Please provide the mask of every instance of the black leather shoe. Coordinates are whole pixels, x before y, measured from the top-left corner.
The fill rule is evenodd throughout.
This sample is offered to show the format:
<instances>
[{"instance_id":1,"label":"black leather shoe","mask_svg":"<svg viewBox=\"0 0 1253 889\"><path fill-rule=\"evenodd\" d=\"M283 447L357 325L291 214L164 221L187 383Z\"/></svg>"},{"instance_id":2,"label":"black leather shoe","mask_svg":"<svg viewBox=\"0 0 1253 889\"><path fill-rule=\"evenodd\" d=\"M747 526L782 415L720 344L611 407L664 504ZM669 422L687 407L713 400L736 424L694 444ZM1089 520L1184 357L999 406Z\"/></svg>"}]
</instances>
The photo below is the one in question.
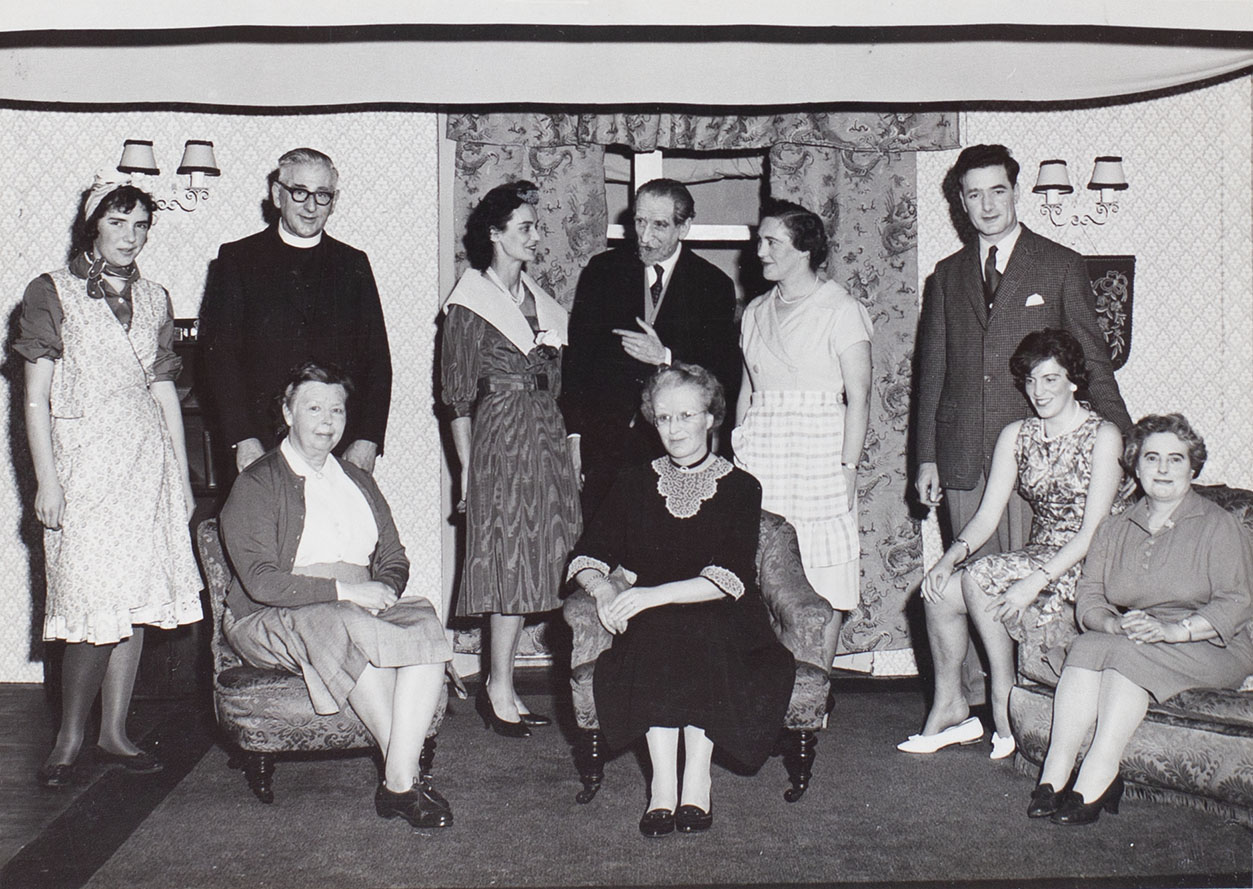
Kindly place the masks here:
<instances>
[{"instance_id":1,"label":"black leather shoe","mask_svg":"<svg viewBox=\"0 0 1253 889\"><path fill-rule=\"evenodd\" d=\"M453 822L453 815L448 802L426 782L416 782L408 791L397 793L389 790L383 782L379 784L375 797L376 812L381 817L388 819L396 817L404 818L412 827L422 829L433 829L451 826Z\"/></svg>"},{"instance_id":2,"label":"black leather shoe","mask_svg":"<svg viewBox=\"0 0 1253 889\"><path fill-rule=\"evenodd\" d=\"M672 833L675 829L675 815L673 811L668 809L649 809L641 818L639 824L640 831L645 837L654 838Z\"/></svg>"},{"instance_id":3,"label":"black leather shoe","mask_svg":"<svg viewBox=\"0 0 1253 889\"><path fill-rule=\"evenodd\" d=\"M706 831L711 827L713 822L712 809L705 811L694 805L680 805L675 814L676 827L679 832L688 833Z\"/></svg>"},{"instance_id":4,"label":"black leather shoe","mask_svg":"<svg viewBox=\"0 0 1253 889\"><path fill-rule=\"evenodd\" d=\"M40 766L36 773L36 780L42 787L57 789L72 785L74 781L74 763L69 763Z\"/></svg>"},{"instance_id":5,"label":"black leather shoe","mask_svg":"<svg viewBox=\"0 0 1253 889\"><path fill-rule=\"evenodd\" d=\"M162 762L154 755L145 751L141 751L133 755L113 754L97 746L94 752L95 761L102 765L121 765L126 769L137 774L149 774L161 772L165 768Z\"/></svg>"},{"instance_id":6,"label":"black leather shoe","mask_svg":"<svg viewBox=\"0 0 1253 889\"><path fill-rule=\"evenodd\" d=\"M512 722L501 719L496 713L488 695L485 687L481 687L476 697L475 704L476 709L483 720L485 727L505 737L520 738L530 737L531 733L524 721Z\"/></svg>"},{"instance_id":7,"label":"black leather shoe","mask_svg":"<svg viewBox=\"0 0 1253 889\"><path fill-rule=\"evenodd\" d=\"M1094 802L1086 803L1081 794L1072 790L1067 796L1061 808L1050 817L1055 824L1074 825L1089 824L1097 821L1102 809L1112 814L1118 814L1120 801L1125 789L1124 781L1119 773L1104 792Z\"/></svg>"},{"instance_id":8,"label":"black leather shoe","mask_svg":"<svg viewBox=\"0 0 1253 889\"><path fill-rule=\"evenodd\" d=\"M1066 785L1060 791L1054 791L1051 784L1045 783L1037 785L1032 791L1030 804L1027 811L1028 818L1040 818L1050 816L1061 809L1077 778L1077 770L1072 772Z\"/></svg>"},{"instance_id":9,"label":"black leather shoe","mask_svg":"<svg viewBox=\"0 0 1253 889\"><path fill-rule=\"evenodd\" d=\"M546 715L529 712L525 713L520 713L520 717L523 724L533 727L545 727L552 725L552 719Z\"/></svg>"}]
</instances>

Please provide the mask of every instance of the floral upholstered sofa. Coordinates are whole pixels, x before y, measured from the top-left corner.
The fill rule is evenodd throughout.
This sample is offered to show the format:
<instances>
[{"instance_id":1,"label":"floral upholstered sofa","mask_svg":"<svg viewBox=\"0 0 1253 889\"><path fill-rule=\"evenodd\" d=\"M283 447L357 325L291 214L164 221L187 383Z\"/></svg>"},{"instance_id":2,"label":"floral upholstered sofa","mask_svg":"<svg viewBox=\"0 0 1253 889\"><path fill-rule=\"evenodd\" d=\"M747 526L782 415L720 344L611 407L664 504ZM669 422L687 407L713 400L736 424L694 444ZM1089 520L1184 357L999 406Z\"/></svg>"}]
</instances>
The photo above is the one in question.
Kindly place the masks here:
<instances>
[{"instance_id":1,"label":"floral upholstered sofa","mask_svg":"<svg viewBox=\"0 0 1253 889\"><path fill-rule=\"evenodd\" d=\"M1248 678L1240 690L1190 689L1160 704L1153 704L1123 753L1121 772L1127 783L1127 797L1162 800L1206 810L1253 828L1253 677ZM1048 630L1030 629L1018 653L1018 680L1009 699L1010 716L1018 749L1016 763L1021 770L1035 776L1046 752L1050 734L1054 688L1058 677L1043 656L1052 645L1065 642L1078 633L1073 620L1073 608L1069 607L1068 621L1055 621ZM1196 486L1196 492L1225 507L1239 518L1253 537L1253 491L1223 486Z\"/></svg>"}]
</instances>

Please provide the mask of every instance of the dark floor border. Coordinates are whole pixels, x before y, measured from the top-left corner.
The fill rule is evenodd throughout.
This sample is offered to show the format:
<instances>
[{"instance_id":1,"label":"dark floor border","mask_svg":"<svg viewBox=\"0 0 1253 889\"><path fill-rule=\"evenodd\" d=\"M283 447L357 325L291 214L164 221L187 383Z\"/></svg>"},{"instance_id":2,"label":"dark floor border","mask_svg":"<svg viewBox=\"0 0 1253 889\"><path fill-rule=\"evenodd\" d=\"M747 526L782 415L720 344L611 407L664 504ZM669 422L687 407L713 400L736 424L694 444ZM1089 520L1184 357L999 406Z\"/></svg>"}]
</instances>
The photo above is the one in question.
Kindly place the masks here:
<instances>
[{"instance_id":1,"label":"dark floor border","mask_svg":"<svg viewBox=\"0 0 1253 889\"><path fill-rule=\"evenodd\" d=\"M192 700L175 708L143 739L143 746L157 752L166 768L156 775L136 775L118 767L106 771L57 818L0 869L0 887L7 889L80 889L195 766L213 744L213 732L204 725L204 715ZM32 792L47 792L32 786Z\"/></svg>"}]
</instances>

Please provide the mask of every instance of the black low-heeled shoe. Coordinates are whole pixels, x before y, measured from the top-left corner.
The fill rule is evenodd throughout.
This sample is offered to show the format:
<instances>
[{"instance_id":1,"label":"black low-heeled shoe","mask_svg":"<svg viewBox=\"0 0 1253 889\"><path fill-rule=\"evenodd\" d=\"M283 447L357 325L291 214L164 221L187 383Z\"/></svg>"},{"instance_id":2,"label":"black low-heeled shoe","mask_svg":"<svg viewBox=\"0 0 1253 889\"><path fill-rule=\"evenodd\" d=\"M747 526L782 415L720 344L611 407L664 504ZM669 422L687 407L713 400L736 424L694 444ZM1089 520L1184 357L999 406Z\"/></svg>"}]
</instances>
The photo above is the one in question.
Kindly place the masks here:
<instances>
[{"instance_id":1,"label":"black low-heeled shoe","mask_svg":"<svg viewBox=\"0 0 1253 889\"><path fill-rule=\"evenodd\" d=\"M548 716L531 712L524 713L520 712L520 720L526 725L532 727L545 727L552 725L552 719Z\"/></svg>"},{"instance_id":2,"label":"black low-heeled shoe","mask_svg":"<svg viewBox=\"0 0 1253 889\"><path fill-rule=\"evenodd\" d=\"M1068 781L1061 790L1055 791L1051 784L1043 783L1036 786L1032 791L1030 804L1027 811L1028 818L1040 818L1050 816L1061 809L1077 778L1077 769L1071 773Z\"/></svg>"},{"instance_id":3,"label":"black low-heeled shoe","mask_svg":"<svg viewBox=\"0 0 1253 889\"><path fill-rule=\"evenodd\" d=\"M1080 793L1071 790L1061 808L1050 817L1053 823L1067 825L1079 825L1097 822L1102 809L1113 815L1118 814L1120 801L1126 788L1120 773L1113 780L1104 793L1091 803L1086 803Z\"/></svg>"},{"instance_id":4,"label":"black low-heeled shoe","mask_svg":"<svg viewBox=\"0 0 1253 889\"><path fill-rule=\"evenodd\" d=\"M142 750L135 754L130 755L110 753L97 745L94 752L94 758L97 763L103 765L119 765L136 774L151 774L163 771L164 765L155 755Z\"/></svg>"},{"instance_id":5,"label":"black low-heeled shoe","mask_svg":"<svg viewBox=\"0 0 1253 889\"><path fill-rule=\"evenodd\" d=\"M485 687L481 687L475 699L475 706L486 727L503 736L514 738L523 738L530 737L531 733L524 721L512 722L500 718L496 713L488 695Z\"/></svg>"},{"instance_id":6,"label":"black low-heeled shoe","mask_svg":"<svg viewBox=\"0 0 1253 889\"><path fill-rule=\"evenodd\" d=\"M672 833L675 829L675 814L671 809L649 809L641 818L639 824L640 831L645 837L654 838Z\"/></svg>"},{"instance_id":7,"label":"black low-heeled shoe","mask_svg":"<svg viewBox=\"0 0 1253 889\"><path fill-rule=\"evenodd\" d=\"M675 814L675 822L678 832L689 833L705 831L711 828L713 821L712 806L708 812L694 805L680 805Z\"/></svg>"},{"instance_id":8,"label":"black low-heeled shoe","mask_svg":"<svg viewBox=\"0 0 1253 889\"><path fill-rule=\"evenodd\" d=\"M453 814L447 801L426 782L415 782L408 791L398 793L390 790L380 781L375 797L376 814L386 819L400 817L406 820L412 827L422 829L436 829L451 826L453 822Z\"/></svg>"},{"instance_id":9,"label":"black low-heeled shoe","mask_svg":"<svg viewBox=\"0 0 1253 889\"><path fill-rule=\"evenodd\" d=\"M69 786L75 783L75 763L62 763L49 766L45 765L38 768L36 772L36 782L45 788L58 789Z\"/></svg>"}]
</instances>

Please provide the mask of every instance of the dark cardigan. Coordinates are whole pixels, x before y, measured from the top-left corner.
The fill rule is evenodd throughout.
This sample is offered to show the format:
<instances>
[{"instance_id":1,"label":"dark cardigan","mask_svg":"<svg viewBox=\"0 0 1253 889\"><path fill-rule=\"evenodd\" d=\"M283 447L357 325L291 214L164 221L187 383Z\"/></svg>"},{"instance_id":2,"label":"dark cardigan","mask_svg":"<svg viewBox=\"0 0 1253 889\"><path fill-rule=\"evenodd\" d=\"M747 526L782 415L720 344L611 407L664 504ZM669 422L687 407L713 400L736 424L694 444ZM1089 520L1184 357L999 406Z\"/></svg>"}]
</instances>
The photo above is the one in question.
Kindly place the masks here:
<instances>
[{"instance_id":1,"label":"dark cardigan","mask_svg":"<svg viewBox=\"0 0 1253 889\"><path fill-rule=\"evenodd\" d=\"M303 576L292 572L305 521L304 479L292 471L283 455L275 448L253 463L236 479L219 518L222 538L234 573L226 601L233 617L239 619L268 606L289 607L338 600L335 579ZM402 594L409 578L409 563L386 501L371 475L350 463L339 461L345 472L362 491L373 512L378 531L378 542L369 562L371 579L386 584Z\"/></svg>"}]
</instances>

